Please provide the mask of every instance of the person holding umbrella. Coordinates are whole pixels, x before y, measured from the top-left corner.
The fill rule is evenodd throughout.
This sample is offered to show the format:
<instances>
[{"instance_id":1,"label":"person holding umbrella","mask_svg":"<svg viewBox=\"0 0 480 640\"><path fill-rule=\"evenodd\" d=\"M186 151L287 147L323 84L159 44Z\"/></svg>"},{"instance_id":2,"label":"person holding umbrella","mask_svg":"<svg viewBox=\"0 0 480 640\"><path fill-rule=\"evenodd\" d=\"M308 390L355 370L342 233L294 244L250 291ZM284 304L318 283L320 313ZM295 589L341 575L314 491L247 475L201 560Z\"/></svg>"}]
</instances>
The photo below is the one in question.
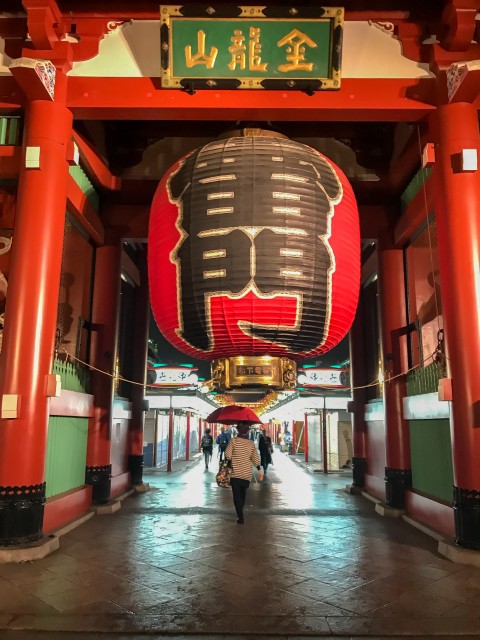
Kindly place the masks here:
<instances>
[{"instance_id":1,"label":"person holding umbrella","mask_svg":"<svg viewBox=\"0 0 480 640\"><path fill-rule=\"evenodd\" d=\"M256 467L259 473L259 478L261 482L264 476L260 464L260 458L253 441L249 439L248 435L251 424L262 423L254 412L244 406L230 405L216 410L207 417L207 422L219 422L225 424L235 424L239 435L231 439L225 451L225 457L232 463L232 472L230 478L234 505L237 512L237 524L244 524L244 515L243 511L246 498L246 493L252 478L252 466Z\"/></svg>"},{"instance_id":2,"label":"person holding umbrella","mask_svg":"<svg viewBox=\"0 0 480 640\"><path fill-rule=\"evenodd\" d=\"M237 524L244 524L244 515L243 511L246 498L246 493L252 478L252 466L256 467L258 471L260 481L263 480L264 475L260 465L260 458L257 450L253 442L248 436L250 424L241 422L237 424L238 436L230 441L227 447L225 454L226 458L232 461L232 470L230 481L233 496L233 500L237 515Z\"/></svg>"},{"instance_id":3,"label":"person holding umbrella","mask_svg":"<svg viewBox=\"0 0 480 640\"><path fill-rule=\"evenodd\" d=\"M223 424L236 425L238 435L230 440L224 455L232 464L232 472L230 476L230 484L232 488L233 500L237 514L237 524L243 524L245 520L243 516L243 508L252 476L252 465L258 469L258 477L263 481L263 473L260 463L260 457L252 440L248 436L251 424L261 424L261 420L250 408L232 404L225 407L220 407L211 413L207 418L207 422L219 422Z\"/></svg>"}]
</instances>

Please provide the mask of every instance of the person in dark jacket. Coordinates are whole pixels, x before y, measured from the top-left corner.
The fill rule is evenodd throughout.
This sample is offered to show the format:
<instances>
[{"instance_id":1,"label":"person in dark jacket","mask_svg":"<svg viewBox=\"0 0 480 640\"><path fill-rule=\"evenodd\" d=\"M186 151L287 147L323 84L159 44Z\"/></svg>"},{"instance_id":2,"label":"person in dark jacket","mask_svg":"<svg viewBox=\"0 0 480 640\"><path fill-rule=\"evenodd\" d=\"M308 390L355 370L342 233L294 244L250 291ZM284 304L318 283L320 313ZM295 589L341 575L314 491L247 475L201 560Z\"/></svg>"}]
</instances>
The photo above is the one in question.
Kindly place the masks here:
<instances>
[{"instance_id":1,"label":"person in dark jacket","mask_svg":"<svg viewBox=\"0 0 480 640\"><path fill-rule=\"evenodd\" d=\"M258 443L261 461L261 465L264 470L265 475L267 472L268 465L272 463L272 456L271 458L272 450L272 442L271 438L267 434L266 430L264 428L260 435Z\"/></svg>"},{"instance_id":2,"label":"person in dark jacket","mask_svg":"<svg viewBox=\"0 0 480 640\"><path fill-rule=\"evenodd\" d=\"M204 457L205 463L205 469L208 470L210 460L212 456L213 450L213 436L212 436L209 428L206 428L203 437L202 435L201 446Z\"/></svg>"},{"instance_id":3,"label":"person in dark jacket","mask_svg":"<svg viewBox=\"0 0 480 640\"><path fill-rule=\"evenodd\" d=\"M226 449L230 441L231 437L229 432L224 429L226 428L222 426L220 434L216 437L216 442L219 448L219 452L220 454L219 458L220 462L224 459Z\"/></svg>"}]
</instances>

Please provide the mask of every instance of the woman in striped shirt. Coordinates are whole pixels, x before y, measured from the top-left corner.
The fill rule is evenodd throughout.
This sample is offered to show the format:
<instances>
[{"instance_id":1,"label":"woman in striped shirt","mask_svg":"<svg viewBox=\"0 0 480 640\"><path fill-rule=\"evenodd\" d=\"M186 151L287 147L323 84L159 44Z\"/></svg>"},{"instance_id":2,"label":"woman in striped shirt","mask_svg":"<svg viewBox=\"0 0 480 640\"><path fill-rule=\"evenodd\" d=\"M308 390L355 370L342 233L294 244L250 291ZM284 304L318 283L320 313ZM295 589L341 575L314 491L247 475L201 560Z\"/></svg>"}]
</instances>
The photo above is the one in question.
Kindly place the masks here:
<instances>
[{"instance_id":1,"label":"woman in striped shirt","mask_svg":"<svg viewBox=\"0 0 480 640\"><path fill-rule=\"evenodd\" d=\"M237 524L244 524L244 519L243 510L246 497L246 492L250 484L252 476L252 466L255 466L259 472L259 479L263 481L263 472L260 466L260 460L258 452L253 442L248 438L249 424L240 422L237 424L238 436L230 441L225 452L225 456L232 462L231 484L234 504L237 514Z\"/></svg>"}]
</instances>

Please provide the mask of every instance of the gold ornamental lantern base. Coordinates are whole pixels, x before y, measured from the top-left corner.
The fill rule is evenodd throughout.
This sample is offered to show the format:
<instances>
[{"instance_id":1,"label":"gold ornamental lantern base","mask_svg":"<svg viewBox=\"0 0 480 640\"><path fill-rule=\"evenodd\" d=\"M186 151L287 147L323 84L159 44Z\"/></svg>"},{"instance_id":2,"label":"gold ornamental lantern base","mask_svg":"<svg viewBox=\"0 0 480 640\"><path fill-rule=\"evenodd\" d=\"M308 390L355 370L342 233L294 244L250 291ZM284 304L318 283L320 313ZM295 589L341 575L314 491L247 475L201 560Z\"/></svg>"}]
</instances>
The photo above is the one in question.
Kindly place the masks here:
<instances>
[{"instance_id":1,"label":"gold ornamental lantern base","mask_svg":"<svg viewBox=\"0 0 480 640\"><path fill-rule=\"evenodd\" d=\"M267 387L275 389L294 389L296 385L296 363L291 359L284 357L260 356L235 356L214 360L211 365L213 388L221 392L230 389L244 387Z\"/></svg>"}]
</instances>

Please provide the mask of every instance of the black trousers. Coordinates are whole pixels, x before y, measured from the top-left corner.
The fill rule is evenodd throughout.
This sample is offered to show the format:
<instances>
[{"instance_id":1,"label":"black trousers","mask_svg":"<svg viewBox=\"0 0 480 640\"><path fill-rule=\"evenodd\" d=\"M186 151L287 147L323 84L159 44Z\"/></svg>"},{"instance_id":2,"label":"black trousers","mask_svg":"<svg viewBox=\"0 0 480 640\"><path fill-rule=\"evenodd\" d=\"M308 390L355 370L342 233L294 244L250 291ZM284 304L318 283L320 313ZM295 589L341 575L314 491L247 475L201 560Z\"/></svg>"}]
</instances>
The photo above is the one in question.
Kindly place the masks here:
<instances>
[{"instance_id":1,"label":"black trousers","mask_svg":"<svg viewBox=\"0 0 480 640\"><path fill-rule=\"evenodd\" d=\"M261 465L266 473L268 466L271 462L271 457L269 452L267 451L262 451L260 452L261 460Z\"/></svg>"},{"instance_id":2,"label":"black trousers","mask_svg":"<svg viewBox=\"0 0 480 640\"><path fill-rule=\"evenodd\" d=\"M246 496L246 492L250 484L250 481L244 479L238 478L231 478L231 486L233 495L233 499L238 519L243 519L243 510L245 503Z\"/></svg>"}]
</instances>

